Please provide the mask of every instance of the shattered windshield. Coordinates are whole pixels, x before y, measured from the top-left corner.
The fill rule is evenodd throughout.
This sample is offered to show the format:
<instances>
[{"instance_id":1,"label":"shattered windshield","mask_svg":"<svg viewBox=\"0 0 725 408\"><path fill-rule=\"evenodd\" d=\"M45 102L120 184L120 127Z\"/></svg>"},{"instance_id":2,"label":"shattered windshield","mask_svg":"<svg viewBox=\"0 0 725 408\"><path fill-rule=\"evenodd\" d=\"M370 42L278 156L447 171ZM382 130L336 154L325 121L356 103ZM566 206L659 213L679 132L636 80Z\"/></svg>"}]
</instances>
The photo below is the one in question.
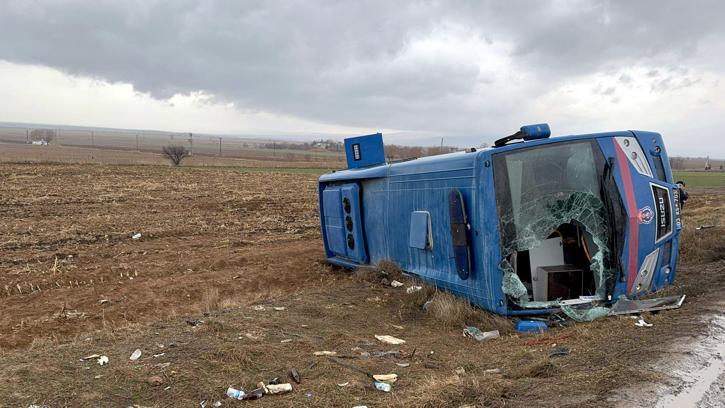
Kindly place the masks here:
<instances>
[{"instance_id":1,"label":"shattered windshield","mask_svg":"<svg viewBox=\"0 0 725 408\"><path fill-rule=\"evenodd\" d=\"M494 168L496 180L496 198L500 223L502 250L502 261L500 268L504 274L504 292L515 304L526 308L559 306L559 300L597 296L604 298L606 290L605 283L614 273L605 269L604 259L608 256L608 233L605 208L600 192L600 180L604 159L595 140L586 140L552 144L494 155Z\"/></svg>"}]
</instances>

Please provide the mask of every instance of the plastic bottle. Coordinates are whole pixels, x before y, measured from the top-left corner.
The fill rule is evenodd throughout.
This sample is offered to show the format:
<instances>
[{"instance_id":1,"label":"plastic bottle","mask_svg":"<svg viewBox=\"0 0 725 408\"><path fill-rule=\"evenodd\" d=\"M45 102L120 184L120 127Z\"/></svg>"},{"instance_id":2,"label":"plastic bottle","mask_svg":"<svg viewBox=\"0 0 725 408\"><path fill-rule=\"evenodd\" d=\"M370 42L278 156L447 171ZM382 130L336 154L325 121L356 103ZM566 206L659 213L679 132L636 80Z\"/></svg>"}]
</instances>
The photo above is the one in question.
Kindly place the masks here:
<instances>
[{"instance_id":1,"label":"plastic bottle","mask_svg":"<svg viewBox=\"0 0 725 408\"><path fill-rule=\"evenodd\" d=\"M377 381L373 383L375 388L380 391L386 392L390 392L392 390L392 386L389 384L381 382L377 382Z\"/></svg>"},{"instance_id":2,"label":"plastic bottle","mask_svg":"<svg viewBox=\"0 0 725 408\"><path fill-rule=\"evenodd\" d=\"M239 400L243 400L245 396L246 395L244 391L235 389L231 387L229 387L226 392L227 396L231 398Z\"/></svg>"}]
</instances>

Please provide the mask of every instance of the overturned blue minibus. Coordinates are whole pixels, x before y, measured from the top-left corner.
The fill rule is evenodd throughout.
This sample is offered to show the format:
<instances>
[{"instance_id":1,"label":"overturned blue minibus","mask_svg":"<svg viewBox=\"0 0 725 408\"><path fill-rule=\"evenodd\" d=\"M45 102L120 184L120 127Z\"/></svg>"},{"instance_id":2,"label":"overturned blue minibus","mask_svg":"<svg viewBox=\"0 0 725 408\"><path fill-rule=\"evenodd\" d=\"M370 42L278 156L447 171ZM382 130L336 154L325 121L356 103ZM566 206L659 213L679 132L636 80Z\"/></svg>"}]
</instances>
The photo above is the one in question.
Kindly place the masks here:
<instances>
[{"instance_id":1,"label":"overturned blue minibus","mask_svg":"<svg viewBox=\"0 0 725 408\"><path fill-rule=\"evenodd\" d=\"M505 315L546 313L564 305L595 300L606 304L624 295L631 298L650 293L672 283L675 278L679 232L681 228L679 199L661 134L642 131L624 131L551 138L548 124L524 126L519 132L498 140L493 147L386 163L381 133L345 139L348 169L323 175L319 179L319 198L322 234L327 261L349 268L375 264L385 259L397 263L404 271L465 298L477 306Z\"/></svg>"}]
</instances>

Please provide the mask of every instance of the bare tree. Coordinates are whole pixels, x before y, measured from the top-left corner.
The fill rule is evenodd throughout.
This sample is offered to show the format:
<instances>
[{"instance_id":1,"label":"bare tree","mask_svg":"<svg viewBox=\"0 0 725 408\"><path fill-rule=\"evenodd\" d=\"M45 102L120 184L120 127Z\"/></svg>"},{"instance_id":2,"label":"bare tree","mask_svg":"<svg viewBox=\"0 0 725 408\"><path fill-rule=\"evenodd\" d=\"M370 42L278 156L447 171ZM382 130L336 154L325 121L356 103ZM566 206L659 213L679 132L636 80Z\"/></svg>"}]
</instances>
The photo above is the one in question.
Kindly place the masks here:
<instances>
[{"instance_id":1,"label":"bare tree","mask_svg":"<svg viewBox=\"0 0 725 408\"><path fill-rule=\"evenodd\" d=\"M51 129L33 129L30 133L30 140L37 142L43 142L48 144L54 139L56 135L56 131Z\"/></svg>"},{"instance_id":2,"label":"bare tree","mask_svg":"<svg viewBox=\"0 0 725 408\"><path fill-rule=\"evenodd\" d=\"M174 166L178 166L181 162L188 154L188 150L184 146L176 145L170 145L162 147L162 155L169 159Z\"/></svg>"}]
</instances>

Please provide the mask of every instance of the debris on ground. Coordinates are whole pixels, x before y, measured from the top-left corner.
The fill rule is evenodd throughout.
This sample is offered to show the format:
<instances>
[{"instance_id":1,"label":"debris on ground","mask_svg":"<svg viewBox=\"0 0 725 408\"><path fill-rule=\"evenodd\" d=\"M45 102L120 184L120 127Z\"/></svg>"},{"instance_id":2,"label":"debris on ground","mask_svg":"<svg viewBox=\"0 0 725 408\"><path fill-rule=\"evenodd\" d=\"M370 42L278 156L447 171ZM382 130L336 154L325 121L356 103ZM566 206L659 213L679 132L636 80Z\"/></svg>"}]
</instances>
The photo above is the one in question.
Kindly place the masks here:
<instances>
[{"instance_id":1,"label":"debris on ground","mask_svg":"<svg viewBox=\"0 0 725 408\"><path fill-rule=\"evenodd\" d=\"M578 322L589 322L601 317L607 316L610 312L609 308L598 306L593 306L592 304L572 305L561 304L561 311L569 317Z\"/></svg>"},{"instance_id":2,"label":"debris on ground","mask_svg":"<svg viewBox=\"0 0 725 408\"><path fill-rule=\"evenodd\" d=\"M463 329L463 337L471 337L480 342L486 341L500 337L500 334L498 330L496 330L485 332L482 331L476 327L472 326L468 326Z\"/></svg>"},{"instance_id":3,"label":"debris on ground","mask_svg":"<svg viewBox=\"0 0 725 408\"><path fill-rule=\"evenodd\" d=\"M164 383L164 379L162 377L158 376L151 376L147 378L147 382L149 385L156 386L162 385Z\"/></svg>"},{"instance_id":4,"label":"debris on ground","mask_svg":"<svg viewBox=\"0 0 725 408\"><path fill-rule=\"evenodd\" d=\"M265 394L281 394L293 391L293 386L289 383L283 383L281 384L269 384L265 386L259 387L264 390Z\"/></svg>"},{"instance_id":5,"label":"debris on ground","mask_svg":"<svg viewBox=\"0 0 725 408\"><path fill-rule=\"evenodd\" d=\"M376 389L380 391L386 392L390 392L392 390L392 386L390 384L382 382L377 382L377 381L373 383L373 384L375 388Z\"/></svg>"},{"instance_id":6,"label":"debris on ground","mask_svg":"<svg viewBox=\"0 0 725 408\"><path fill-rule=\"evenodd\" d=\"M337 355L337 352L333 351L328 351L324 350L326 351L317 351L313 353L316 356L333 356Z\"/></svg>"},{"instance_id":7,"label":"debris on ground","mask_svg":"<svg viewBox=\"0 0 725 408\"><path fill-rule=\"evenodd\" d=\"M281 343L289 343L293 341L292 339L284 339L279 342Z\"/></svg>"},{"instance_id":8,"label":"debris on ground","mask_svg":"<svg viewBox=\"0 0 725 408\"><path fill-rule=\"evenodd\" d=\"M103 356L98 354L93 354L81 358L80 361L94 360L94 359L101 365L107 364L109 360L107 356Z\"/></svg>"},{"instance_id":9,"label":"debris on ground","mask_svg":"<svg viewBox=\"0 0 725 408\"><path fill-rule=\"evenodd\" d=\"M384 343L395 345L405 344L406 342L407 341L392 336L386 335L375 335L375 338L380 341Z\"/></svg>"},{"instance_id":10,"label":"debris on ground","mask_svg":"<svg viewBox=\"0 0 725 408\"><path fill-rule=\"evenodd\" d=\"M373 379L379 382L383 382L392 383L396 382L398 378L398 374L376 374L378 375L373 375Z\"/></svg>"},{"instance_id":11,"label":"debris on ground","mask_svg":"<svg viewBox=\"0 0 725 408\"><path fill-rule=\"evenodd\" d=\"M195 327L203 323L203 321L198 319L189 319L185 321L187 324L193 327Z\"/></svg>"},{"instance_id":12,"label":"debris on ground","mask_svg":"<svg viewBox=\"0 0 725 408\"><path fill-rule=\"evenodd\" d=\"M402 355L400 351L390 350L392 351L376 351L371 353L367 353L368 356L371 356L377 358L382 358L389 357L398 358L402 357Z\"/></svg>"},{"instance_id":13,"label":"debris on ground","mask_svg":"<svg viewBox=\"0 0 725 408\"><path fill-rule=\"evenodd\" d=\"M256 400L261 398L264 396L264 392L262 388L258 388L251 391L243 396L242 400Z\"/></svg>"},{"instance_id":14,"label":"debris on ground","mask_svg":"<svg viewBox=\"0 0 725 408\"><path fill-rule=\"evenodd\" d=\"M340 387L345 387L349 385L349 382L344 382L346 383L338 383L337 385Z\"/></svg>"},{"instance_id":15,"label":"debris on ground","mask_svg":"<svg viewBox=\"0 0 725 408\"><path fill-rule=\"evenodd\" d=\"M283 311L287 308L283 307L273 307L273 310L278 311Z\"/></svg>"},{"instance_id":16,"label":"debris on ground","mask_svg":"<svg viewBox=\"0 0 725 408\"><path fill-rule=\"evenodd\" d=\"M142 355L142 351L140 349L136 349L131 355L129 358L129 360L134 361L138 360L141 356Z\"/></svg>"},{"instance_id":17,"label":"debris on ground","mask_svg":"<svg viewBox=\"0 0 725 408\"><path fill-rule=\"evenodd\" d=\"M422 286L411 286L406 289L406 293L409 294L410 294L414 293L423 289Z\"/></svg>"},{"instance_id":18,"label":"debris on ground","mask_svg":"<svg viewBox=\"0 0 725 408\"><path fill-rule=\"evenodd\" d=\"M548 331L548 327L546 323L541 321L531 320L520 320L516 323L515 330L521 332L529 332L542 333Z\"/></svg>"},{"instance_id":19,"label":"debris on ground","mask_svg":"<svg viewBox=\"0 0 725 408\"><path fill-rule=\"evenodd\" d=\"M135 240L139 240L142 236L142 234L140 233L133 233L131 236L132 239Z\"/></svg>"},{"instance_id":20,"label":"debris on ground","mask_svg":"<svg viewBox=\"0 0 725 408\"><path fill-rule=\"evenodd\" d=\"M648 323L643 319L640 318L635 324L635 326L642 327L651 327L654 325L649 323Z\"/></svg>"},{"instance_id":21,"label":"debris on ground","mask_svg":"<svg viewBox=\"0 0 725 408\"><path fill-rule=\"evenodd\" d=\"M288 375L295 383L300 384L301 382L301 376L299 372L296 368L292 368L289 372Z\"/></svg>"},{"instance_id":22,"label":"debris on ground","mask_svg":"<svg viewBox=\"0 0 725 408\"><path fill-rule=\"evenodd\" d=\"M260 311L264 311L266 310L265 306L261 305L255 305L251 307L253 309L251 310Z\"/></svg>"},{"instance_id":23,"label":"debris on ground","mask_svg":"<svg viewBox=\"0 0 725 408\"><path fill-rule=\"evenodd\" d=\"M457 367L454 371L457 375L461 376L466 374L466 370L462 367Z\"/></svg>"},{"instance_id":24,"label":"debris on ground","mask_svg":"<svg viewBox=\"0 0 725 408\"><path fill-rule=\"evenodd\" d=\"M647 311L648 312L662 310L676 309L681 307L687 295L676 295L662 298L639 300L630 300L623 296L618 299L609 312L609 315L636 314Z\"/></svg>"},{"instance_id":25,"label":"debris on ground","mask_svg":"<svg viewBox=\"0 0 725 408\"><path fill-rule=\"evenodd\" d=\"M410 366L410 363L406 363L408 362L404 363L396 363L397 366L405 368Z\"/></svg>"},{"instance_id":26,"label":"debris on ground","mask_svg":"<svg viewBox=\"0 0 725 408\"><path fill-rule=\"evenodd\" d=\"M701 230L713 228L716 226L711 224L707 225L704 224L697 227L696 226L696 230Z\"/></svg>"},{"instance_id":27,"label":"debris on ground","mask_svg":"<svg viewBox=\"0 0 725 408\"><path fill-rule=\"evenodd\" d=\"M549 356L550 357L563 356L570 354L570 350L568 347L562 346L556 346L550 351Z\"/></svg>"},{"instance_id":28,"label":"debris on ground","mask_svg":"<svg viewBox=\"0 0 725 408\"><path fill-rule=\"evenodd\" d=\"M396 280L394 280L390 282L390 286L396 288L403 286L404 286L404 283L401 282Z\"/></svg>"},{"instance_id":29,"label":"debris on ground","mask_svg":"<svg viewBox=\"0 0 725 408\"><path fill-rule=\"evenodd\" d=\"M492 369L488 369L484 370L484 373L489 374L499 374L503 371L499 368L496 368Z\"/></svg>"},{"instance_id":30,"label":"debris on ground","mask_svg":"<svg viewBox=\"0 0 725 408\"><path fill-rule=\"evenodd\" d=\"M246 393L242 390L238 390L232 387L229 387L226 392L227 396L231 398L239 400L243 400L246 395Z\"/></svg>"}]
</instances>

